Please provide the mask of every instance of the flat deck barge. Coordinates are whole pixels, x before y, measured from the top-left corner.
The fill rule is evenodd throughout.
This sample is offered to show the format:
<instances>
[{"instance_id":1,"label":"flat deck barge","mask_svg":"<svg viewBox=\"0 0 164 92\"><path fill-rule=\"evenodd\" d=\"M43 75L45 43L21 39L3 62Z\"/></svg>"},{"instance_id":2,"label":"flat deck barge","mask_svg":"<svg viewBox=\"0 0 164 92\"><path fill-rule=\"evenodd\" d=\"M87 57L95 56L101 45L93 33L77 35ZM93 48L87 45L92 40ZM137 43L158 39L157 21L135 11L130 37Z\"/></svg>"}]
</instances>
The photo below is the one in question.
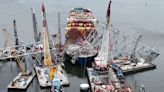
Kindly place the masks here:
<instances>
[{"instance_id":1,"label":"flat deck barge","mask_svg":"<svg viewBox=\"0 0 164 92\"><path fill-rule=\"evenodd\" d=\"M45 67L34 65L34 69L36 73L39 84L41 88L51 87L52 84L51 83L48 79L48 76L45 75L45 73L47 69Z\"/></svg>"},{"instance_id":2,"label":"flat deck barge","mask_svg":"<svg viewBox=\"0 0 164 92\"><path fill-rule=\"evenodd\" d=\"M156 65L154 64L149 63L145 63L141 65L134 65L136 66L132 65L121 65L121 69L124 75L127 75L141 72L149 70L156 69Z\"/></svg>"},{"instance_id":3,"label":"flat deck barge","mask_svg":"<svg viewBox=\"0 0 164 92\"><path fill-rule=\"evenodd\" d=\"M35 65L34 68L37 75L37 77L40 87L43 88L51 87L52 85L52 83L48 76L48 72L49 70L47 68L40 66ZM56 73L58 73L60 77L62 87L63 86L69 86L70 83L68 79L64 70L65 69L61 69L63 68L59 65L57 65L58 69L58 72Z\"/></svg>"},{"instance_id":4,"label":"flat deck barge","mask_svg":"<svg viewBox=\"0 0 164 92\"><path fill-rule=\"evenodd\" d=\"M105 72L99 73L92 68L87 68L88 80L90 87L91 92L96 92L96 90L102 90L103 92L114 91L114 87L111 82L109 77L110 77L107 70L107 72Z\"/></svg>"},{"instance_id":5,"label":"flat deck barge","mask_svg":"<svg viewBox=\"0 0 164 92\"><path fill-rule=\"evenodd\" d=\"M11 83L10 81L10 84L6 87L9 89L20 89L24 90L27 89L27 88L32 81L35 75L36 74L31 72L31 74L30 75L30 71L25 72L28 74L19 73L18 76L15 77Z\"/></svg>"},{"instance_id":6,"label":"flat deck barge","mask_svg":"<svg viewBox=\"0 0 164 92\"><path fill-rule=\"evenodd\" d=\"M109 68L109 70L103 71L98 71L92 68L87 68L88 77L88 81L90 86L91 92L132 92L132 91L128 84L127 85L125 79L123 79L124 82L121 81L123 80L120 80L112 68Z\"/></svg>"},{"instance_id":7,"label":"flat deck barge","mask_svg":"<svg viewBox=\"0 0 164 92\"><path fill-rule=\"evenodd\" d=\"M156 65L151 63L152 62L143 62L139 61L135 63L131 62L132 61L122 60L115 60L112 62L116 65L113 66L116 68L120 68L124 75L127 75L141 72L149 70L156 69Z\"/></svg>"}]
</instances>

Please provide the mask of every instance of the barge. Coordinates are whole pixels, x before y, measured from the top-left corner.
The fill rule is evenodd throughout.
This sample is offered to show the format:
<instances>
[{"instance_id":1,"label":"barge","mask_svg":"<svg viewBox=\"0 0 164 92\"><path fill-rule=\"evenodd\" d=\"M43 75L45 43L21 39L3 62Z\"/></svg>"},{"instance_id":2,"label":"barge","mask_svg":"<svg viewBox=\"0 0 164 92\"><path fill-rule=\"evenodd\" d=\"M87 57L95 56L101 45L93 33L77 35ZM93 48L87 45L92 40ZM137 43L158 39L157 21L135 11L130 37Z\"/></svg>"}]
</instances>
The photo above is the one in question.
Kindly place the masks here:
<instances>
[{"instance_id":1,"label":"barge","mask_svg":"<svg viewBox=\"0 0 164 92\"><path fill-rule=\"evenodd\" d=\"M112 66L114 69L118 69L118 68L122 71L124 75L127 75L141 72L149 70L156 69L156 65L151 63L152 62L145 62L144 59L140 58L141 59L136 62L135 63L131 61L127 60L113 60L113 62Z\"/></svg>"},{"instance_id":2,"label":"barge","mask_svg":"<svg viewBox=\"0 0 164 92\"><path fill-rule=\"evenodd\" d=\"M9 89L19 89L23 90L27 89L27 88L32 81L35 75L36 74L31 72L33 71L27 71L26 73L22 73L22 72L17 75L19 76L16 76L13 80L7 87Z\"/></svg>"},{"instance_id":3,"label":"barge","mask_svg":"<svg viewBox=\"0 0 164 92\"><path fill-rule=\"evenodd\" d=\"M52 83L50 79L49 80L50 75L49 72L52 72L50 70L42 65L35 65L34 68L37 75L37 77L39 84L41 88L51 87L52 85ZM61 69L63 68L59 65L55 66L53 66L54 70L55 71L57 72L53 74L55 75L59 75L60 76L59 79L61 81L61 85L64 86L69 86L69 84L70 84L68 79L66 75L66 71L65 73L64 69ZM52 77L51 79L53 79Z\"/></svg>"},{"instance_id":4,"label":"barge","mask_svg":"<svg viewBox=\"0 0 164 92\"><path fill-rule=\"evenodd\" d=\"M127 85L124 78L121 79L119 78L118 77L115 73L112 68L108 68L110 69L107 71L98 71L93 68L87 68L88 80L90 86L91 92L132 92L131 88Z\"/></svg>"}]
</instances>

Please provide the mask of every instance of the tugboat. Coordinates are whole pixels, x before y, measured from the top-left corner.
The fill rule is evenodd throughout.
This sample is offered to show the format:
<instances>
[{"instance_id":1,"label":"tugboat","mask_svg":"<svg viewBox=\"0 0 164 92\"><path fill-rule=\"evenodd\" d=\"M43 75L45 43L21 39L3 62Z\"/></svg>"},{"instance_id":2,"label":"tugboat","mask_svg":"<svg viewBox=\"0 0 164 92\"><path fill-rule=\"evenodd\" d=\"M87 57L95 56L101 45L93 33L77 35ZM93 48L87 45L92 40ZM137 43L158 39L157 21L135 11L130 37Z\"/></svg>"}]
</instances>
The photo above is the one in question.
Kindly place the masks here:
<instances>
[{"instance_id":1,"label":"tugboat","mask_svg":"<svg viewBox=\"0 0 164 92\"><path fill-rule=\"evenodd\" d=\"M66 56L70 57L72 60L70 61L74 64L77 64L84 65L84 64L94 60L95 55L97 54L97 50L93 49L91 45L86 41L87 35L88 37L90 33L93 32L96 34L96 29L95 24L96 26L97 21L92 15L92 14L91 10L83 8L75 8L71 10L67 19L67 23L65 35L66 52Z\"/></svg>"}]
</instances>

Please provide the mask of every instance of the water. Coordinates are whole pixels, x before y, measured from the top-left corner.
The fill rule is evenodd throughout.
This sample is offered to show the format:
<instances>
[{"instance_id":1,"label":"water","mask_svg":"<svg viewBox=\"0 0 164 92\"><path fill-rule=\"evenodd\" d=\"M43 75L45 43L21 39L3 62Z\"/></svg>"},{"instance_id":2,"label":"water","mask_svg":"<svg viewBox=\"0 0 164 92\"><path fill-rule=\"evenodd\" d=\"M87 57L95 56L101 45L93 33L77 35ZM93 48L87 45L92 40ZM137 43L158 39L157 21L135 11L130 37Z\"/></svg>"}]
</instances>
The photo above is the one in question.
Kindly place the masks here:
<instances>
[{"instance_id":1,"label":"water","mask_svg":"<svg viewBox=\"0 0 164 92\"><path fill-rule=\"evenodd\" d=\"M164 1L162 0L113 0L111 8L111 24L120 29L120 30L132 35L137 36L142 33L142 40L149 44L154 46L160 50L160 56L153 61L157 65L157 69L150 71L135 74L127 77L128 81L137 81L145 86L147 92L164 92L164 73L163 68L164 64L163 60L164 50L163 48L164 44L164 30L163 32L164 26ZM33 37L32 22L32 17L30 7L34 7L36 12L38 24L39 24L39 29L41 32L41 13L40 6L42 0L0 0L0 26L6 26L10 34L13 34L13 29L12 20L15 19L17 20L18 35L21 42L29 42L34 41ZM45 5L46 7L48 23L49 30L51 34L57 33L57 12L61 12L61 17L62 33L64 33L65 26L67 17L70 9L77 7L84 7L92 9L93 14L98 20L103 21L105 20L105 14L107 6L108 0L44 0ZM18 74L19 70L14 62L8 62L4 63L0 62L0 92L6 92L7 88L6 87L13 78ZM79 75L79 77L74 74L68 74L71 82L70 88L66 88L64 92L79 92L79 87L80 83L87 82L87 80ZM48 89L41 90L39 86L36 77L28 88L27 92L48 92ZM0 47L3 47L3 38L2 40L3 35L0 30ZM73 72L78 72L77 70Z\"/></svg>"}]
</instances>

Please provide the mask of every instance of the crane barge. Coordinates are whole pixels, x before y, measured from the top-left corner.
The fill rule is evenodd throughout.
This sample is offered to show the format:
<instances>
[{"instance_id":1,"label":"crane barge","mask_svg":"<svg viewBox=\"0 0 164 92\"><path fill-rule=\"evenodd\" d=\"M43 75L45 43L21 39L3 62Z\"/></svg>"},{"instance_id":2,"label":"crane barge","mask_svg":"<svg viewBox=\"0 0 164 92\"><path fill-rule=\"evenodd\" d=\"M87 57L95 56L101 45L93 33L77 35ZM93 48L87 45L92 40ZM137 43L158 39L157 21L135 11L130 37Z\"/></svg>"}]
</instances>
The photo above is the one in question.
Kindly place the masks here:
<instances>
[{"instance_id":1,"label":"crane barge","mask_svg":"<svg viewBox=\"0 0 164 92\"><path fill-rule=\"evenodd\" d=\"M18 66L21 72L11 81L13 82L9 82L11 83L7 86L9 90L10 89L23 89L23 90L27 89L27 88L32 81L35 75L35 73L34 73L30 70L28 70L26 71L22 63L22 61L23 59L18 56L17 55L15 59ZM12 54L16 55L18 54L14 51L14 53Z\"/></svg>"},{"instance_id":2,"label":"crane barge","mask_svg":"<svg viewBox=\"0 0 164 92\"><path fill-rule=\"evenodd\" d=\"M64 70L61 66L59 62L58 64L57 61L53 61L52 56L50 50L49 37L48 33L47 22L45 12L45 7L43 3L42 4L42 8L43 16L42 20L43 26L43 32L44 42L43 46L44 54L43 64L34 65L34 68L36 72L38 80L40 87L44 88L47 87L51 87L52 91L59 92L61 92L63 84L64 85L69 85L69 82L67 78L66 74Z\"/></svg>"},{"instance_id":3,"label":"crane barge","mask_svg":"<svg viewBox=\"0 0 164 92\"><path fill-rule=\"evenodd\" d=\"M111 91L120 92L131 92L131 90L129 86L127 85L125 85L125 79L122 73L122 72L118 71L120 72L115 73L112 67L110 67L111 60L112 62L113 60L112 56L110 61L108 56L110 51L111 57L112 55L112 44L109 32L109 27L108 29L110 22L110 10L111 2L110 0L108 7L106 17L106 24L103 33L102 41L100 49L97 56L95 58L94 64L93 68L87 68L88 77L89 83L91 87L91 91L94 92L107 92Z\"/></svg>"}]
</instances>

